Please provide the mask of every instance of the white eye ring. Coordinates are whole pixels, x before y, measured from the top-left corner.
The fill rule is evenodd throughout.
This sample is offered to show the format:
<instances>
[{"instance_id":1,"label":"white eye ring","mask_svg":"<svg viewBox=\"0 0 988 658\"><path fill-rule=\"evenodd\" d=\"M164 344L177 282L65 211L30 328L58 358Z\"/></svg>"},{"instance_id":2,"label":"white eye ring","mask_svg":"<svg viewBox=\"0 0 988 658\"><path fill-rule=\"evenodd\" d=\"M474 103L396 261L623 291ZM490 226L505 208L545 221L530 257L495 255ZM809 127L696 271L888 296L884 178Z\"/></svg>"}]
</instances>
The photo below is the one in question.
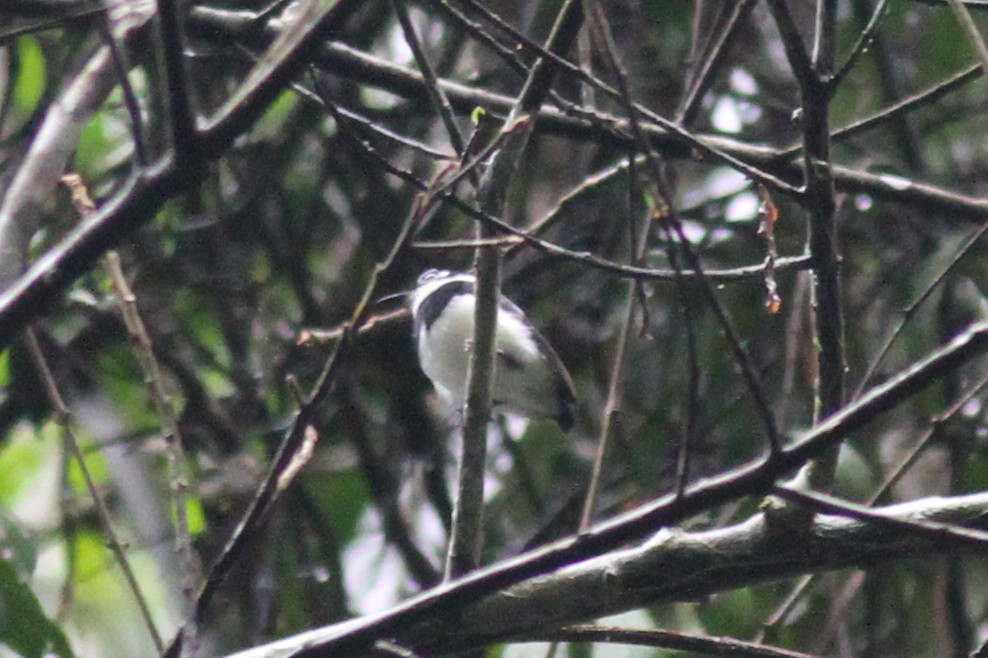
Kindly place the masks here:
<instances>
[{"instance_id":1,"label":"white eye ring","mask_svg":"<svg viewBox=\"0 0 988 658\"><path fill-rule=\"evenodd\" d=\"M417 284L421 285L428 282L449 277L452 273L448 270L438 269L429 269L422 273L417 280Z\"/></svg>"}]
</instances>

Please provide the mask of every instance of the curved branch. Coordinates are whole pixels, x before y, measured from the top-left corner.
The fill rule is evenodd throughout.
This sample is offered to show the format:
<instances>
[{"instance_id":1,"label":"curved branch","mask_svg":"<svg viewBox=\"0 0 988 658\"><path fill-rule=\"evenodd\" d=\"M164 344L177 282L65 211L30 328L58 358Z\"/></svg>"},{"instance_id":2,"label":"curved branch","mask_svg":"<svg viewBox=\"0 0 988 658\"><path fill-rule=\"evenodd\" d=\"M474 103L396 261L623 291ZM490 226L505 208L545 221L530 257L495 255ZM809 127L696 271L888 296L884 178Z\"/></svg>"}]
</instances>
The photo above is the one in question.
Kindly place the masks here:
<instances>
[{"instance_id":1,"label":"curved branch","mask_svg":"<svg viewBox=\"0 0 988 658\"><path fill-rule=\"evenodd\" d=\"M28 243L38 228L42 205L51 197L75 148L83 126L111 91L116 81L112 52L108 46L103 46L92 55L82 70L68 85L48 110L39 130L33 139L29 150L19 167L9 188L5 191L0 209L0 289L8 286L25 270Z\"/></svg>"}]
</instances>

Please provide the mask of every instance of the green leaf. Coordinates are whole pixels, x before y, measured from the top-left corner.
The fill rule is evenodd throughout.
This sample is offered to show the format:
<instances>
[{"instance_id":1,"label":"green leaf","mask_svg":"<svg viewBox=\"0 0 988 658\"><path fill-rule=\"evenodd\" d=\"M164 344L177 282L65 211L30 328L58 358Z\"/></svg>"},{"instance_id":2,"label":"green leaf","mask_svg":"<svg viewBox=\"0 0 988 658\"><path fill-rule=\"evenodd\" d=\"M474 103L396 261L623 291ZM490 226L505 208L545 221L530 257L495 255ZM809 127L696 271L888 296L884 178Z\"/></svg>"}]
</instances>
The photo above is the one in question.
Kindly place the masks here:
<instances>
[{"instance_id":1,"label":"green leaf","mask_svg":"<svg viewBox=\"0 0 988 658\"><path fill-rule=\"evenodd\" d=\"M27 117L35 111L42 97L46 84L45 57L36 39L30 36L26 36L17 40L17 56L19 66L13 92L15 107Z\"/></svg>"},{"instance_id":2,"label":"green leaf","mask_svg":"<svg viewBox=\"0 0 988 658\"><path fill-rule=\"evenodd\" d=\"M28 577L33 573L37 560L37 544L23 529L18 521L10 516L4 511L0 511L0 554L9 559L24 577Z\"/></svg>"},{"instance_id":3,"label":"green leaf","mask_svg":"<svg viewBox=\"0 0 988 658\"><path fill-rule=\"evenodd\" d=\"M190 497L187 499L186 512L186 518L189 531L192 536L198 536L208 528L208 524L201 500L195 497Z\"/></svg>"},{"instance_id":4,"label":"green leaf","mask_svg":"<svg viewBox=\"0 0 988 658\"><path fill-rule=\"evenodd\" d=\"M74 655L60 626L46 617L37 598L27 585L19 579L16 568L6 560L0 559L0 641L18 654L27 658L38 658L53 654L64 657L70 657Z\"/></svg>"},{"instance_id":5,"label":"green leaf","mask_svg":"<svg viewBox=\"0 0 988 658\"><path fill-rule=\"evenodd\" d=\"M124 112L111 108L96 112L84 127L79 140L76 155L76 163L78 171L86 180L96 181L114 167L122 165L133 153L133 145L128 121Z\"/></svg>"},{"instance_id":6,"label":"green leaf","mask_svg":"<svg viewBox=\"0 0 988 658\"><path fill-rule=\"evenodd\" d=\"M6 349L0 352L0 387L5 387L9 385L10 381L10 349Z\"/></svg>"},{"instance_id":7,"label":"green leaf","mask_svg":"<svg viewBox=\"0 0 988 658\"><path fill-rule=\"evenodd\" d=\"M0 481L0 503L10 505L34 483L44 469L46 461L51 453L52 444L48 439L54 435L49 435L46 430L42 431L40 441L32 430L14 431L0 451L0 473L4 474Z\"/></svg>"}]
</instances>

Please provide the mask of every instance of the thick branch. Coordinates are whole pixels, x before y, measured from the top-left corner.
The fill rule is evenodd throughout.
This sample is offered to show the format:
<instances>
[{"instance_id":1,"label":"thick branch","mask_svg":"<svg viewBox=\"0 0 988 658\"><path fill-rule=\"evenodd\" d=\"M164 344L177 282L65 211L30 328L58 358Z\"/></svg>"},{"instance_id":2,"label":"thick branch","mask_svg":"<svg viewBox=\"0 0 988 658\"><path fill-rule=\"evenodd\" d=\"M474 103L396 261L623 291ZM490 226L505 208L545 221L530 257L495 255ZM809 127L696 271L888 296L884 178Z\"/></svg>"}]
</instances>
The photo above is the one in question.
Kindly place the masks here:
<instances>
[{"instance_id":1,"label":"thick branch","mask_svg":"<svg viewBox=\"0 0 988 658\"><path fill-rule=\"evenodd\" d=\"M659 603L697 600L713 594L810 573L853 567L866 567L896 558L977 550L975 544L948 544L931 536L921 537L904 528L828 515L817 515L807 535L791 542L768 529L761 514L735 526L701 533L661 532L642 546L606 555L515 586L466 610L463 627L469 635L516 633L604 616ZM953 523L970 528L988 529L988 492L954 498L928 498L873 511L900 521Z\"/></svg>"},{"instance_id":2,"label":"thick branch","mask_svg":"<svg viewBox=\"0 0 988 658\"><path fill-rule=\"evenodd\" d=\"M91 266L102 252L118 244L132 231L151 218L163 202L193 181L183 180L172 167L162 166L125 186L87 222L67 236L0 297L0 347L8 344L12 335L53 302L54 298ZM984 222L988 216L988 199L967 195L896 175L876 174L838 165L833 167L834 182L839 192L870 194L876 199L910 205L914 210L939 214L946 220ZM331 65L334 72L365 84L382 87L407 98L427 100L424 84L418 73L359 52L341 44L325 44L315 53L323 65ZM536 129L551 134L626 150L635 140L620 130L627 123L615 118L595 122L566 116L555 110L543 108L536 116ZM779 156L784 151L722 137L698 136L705 144L792 181L801 180L801 163ZM258 25L241 14L218 13L206 14L197 7L189 18L188 30L218 38L257 36ZM493 111L509 111L515 99L446 81L439 81L456 111L467 113L480 104ZM682 138L643 121L641 127L655 148L669 158L691 159L696 155ZM204 159L216 158L225 145L217 138L232 138L251 127L238 117L223 130L214 129Z\"/></svg>"},{"instance_id":3,"label":"thick branch","mask_svg":"<svg viewBox=\"0 0 988 658\"><path fill-rule=\"evenodd\" d=\"M115 246L131 231L152 217L166 200L197 183L198 178L189 176L173 160L145 170L126 184L103 207L66 236L16 281L39 206L48 195L61 175L75 143L78 132L112 86L113 74L110 48L103 48L92 58L86 70L69 86L59 102L49 113L0 209L0 289L0 348L7 345L13 335L54 300L55 296L91 267L104 251ZM272 47L271 54L200 134L197 153L204 162L218 157L236 137L249 129L304 61L303 57L321 33L347 17L359 2L341 0L325 10L313 21Z\"/></svg>"},{"instance_id":4,"label":"thick branch","mask_svg":"<svg viewBox=\"0 0 988 658\"><path fill-rule=\"evenodd\" d=\"M32 142L0 204L0 289L8 287L26 268L26 259L29 241L39 227L42 206L51 196L77 144L78 137L87 119L101 104L116 82L114 73L111 49L105 45L91 57L82 70L68 85L48 110L39 130Z\"/></svg>"},{"instance_id":5,"label":"thick branch","mask_svg":"<svg viewBox=\"0 0 988 658\"><path fill-rule=\"evenodd\" d=\"M832 172L837 191L872 194L876 199L908 204L914 208L943 215L946 220L958 219L983 222L988 215L988 201L896 175L873 174L860 170L835 165ZM359 51L336 41L321 46L314 55L321 66L335 75L385 90L407 99L428 103L428 91L422 77L418 72ZM597 114L594 121L567 116L553 108L544 107L537 114L537 130L550 134L588 141L626 151L634 142L625 120L605 114ZM260 46L273 36L274 32L265 32L249 12L229 12L197 7L192 10L188 25L190 31L214 42L236 40ZM802 163L793 159L789 150L747 143L722 136L696 135L703 144L790 181L799 182L802 177ZM467 116L477 105L495 113L507 114L515 102L514 98L446 80L438 81L456 112ZM643 118L642 127L654 147L667 158L694 159L697 155L690 144L680 136L668 132Z\"/></svg>"},{"instance_id":6,"label":"thick branch","mask_svg":"<svg viewBox=\"0 0 988 658\"><path fill-rule=\"evenodd\" d=\"M238 654L238 658L254 658L289 655L298 656L352 655L373 645L376 640L409 632L412 625L446 618L451 610L463 609L505 588L579 562L596 558L625 544L654 534L656 529L671 526L698 513L743 496L763 495L771 490L775 481L820 452L829 448L876 417L988 349L988 324L980 324L961 335L946 347L870 392L814 428L769 460L761 459L693 484L680 497L671 494L594 527L575 538L568 538L449 583L376 615L321 629L249 652ZM942 550L942 542L937 542L937 548Z\"/></svg>"},{"instance_id":7,"label":"thick branch","mask_svg":"<svg viewBox=\"0 0 988 658\"><path fill-rule=\"evenodd\" d=\"M700 533L660 532L645 544L599 557L526 581L465 608L455 628L439 613L428 623L405 628L397 637L399 643L434 652L484 639L491 642L574 622L666 602L691 601L719 592L789 578L804 573L868 566L896 558L928 555L959 554L973 549L974 544L946 544L932 537L917 535L905 527L818 514L807 533L794 542L771 532L760 515L732 527ZM899 521L960 524L967 528L988 529L988 493L949 498L927 498L874 511ZM355 623L346 622L238 653L228 658L279 658L291 656L336 655L339 646L332 641ZM432 597L444 597L441 590Z\"/></svg>"}]
</instances>

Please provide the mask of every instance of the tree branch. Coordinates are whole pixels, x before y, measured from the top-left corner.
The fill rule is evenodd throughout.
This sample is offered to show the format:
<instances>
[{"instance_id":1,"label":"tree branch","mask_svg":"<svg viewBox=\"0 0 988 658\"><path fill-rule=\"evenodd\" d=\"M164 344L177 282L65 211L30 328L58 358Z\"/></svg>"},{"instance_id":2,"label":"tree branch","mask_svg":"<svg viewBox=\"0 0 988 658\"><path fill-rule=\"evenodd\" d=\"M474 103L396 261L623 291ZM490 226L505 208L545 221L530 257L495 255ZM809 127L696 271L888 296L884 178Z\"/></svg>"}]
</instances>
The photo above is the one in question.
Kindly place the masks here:
<instances>
[{"instance_id":1,"label":"tree branch","mask_svg":"<svg viewBox=\"0 0 988 658\"><path fill-rule=\"evenodd\" d=\"M455 627L444 618L450 608L434 605L452 595L452 587L440 588L398 608L408 623L394 624L386 635L430 654L539 634L557 626L663 603L695 600L727 590L791 578L800 574L883 564L891 559L926 555L943 556L944 543L935 536L914 532L911 523L947 524L988 531L988 492L973 495L947 498L933 497L873 510L883 521L865 521L819 513L799 541L789 541L775 533L760 515L728 528L695 533L662 530L642 545L584 561L526 581L465 607ZM364 619L321 628L229 656L228 658L296 658L344 654L348 633L356 633ZM947 550L954 554L983 549L983 543L952 543ZM413 611L427 606L437 611L415 624Z\"/></svg>"},{"instance_id":2,"label":"tree branch","mask_svg":"<svg viewBox=\"0 0 988 658\"><path fill-rule=\"evenodd\" d=\"M670 494L596 526L574 538L568 538L450 582L378 614L327 627L240 654L236 658L253 658L283 656L352 655L371 646L378 638L399 636L417 624L446 618L450 610L462 609L500 590L589 559L612 560L616 554L599 557L630 542L654 535L657 528L670 527L696 514L740 497L763 495L771 490L776 480L822 451L832 447L852 432L988 349L988 322L976 325L946 346L833 415L769 459L759 459L689 486L683 495ZM832 551L822 551L815 563L799 562L807 556L802 539L795 546L793 574L809 568L823 568ZM986 494L960 499L967 520L982 514ZM743 574L731 565L708 583L719 590ZM767 560L763 551L750 566L747 578L768 578L778 574L759 571L758 567ZM597 571L595 577L608 585L608 597L619 589ZM518 603L517 593L506 603L505 615ZM485 614L481 623L498 623ZM874 558L887 560L887 553L879 552ZM569 600L567 605L580 607L582 602ZM815 528L820 519L811 520L808 529ZM666 588L684 584L674 579ZM761 524L761 516L746 522ZM772 544L770 552L785 549ZM942 550L938 543L927 550ZM698 591L690 580L689 591ZM652 603L663 600L650 595ZM666 541L661 534L655 541Z\"/></svg>"}]
</instances>

